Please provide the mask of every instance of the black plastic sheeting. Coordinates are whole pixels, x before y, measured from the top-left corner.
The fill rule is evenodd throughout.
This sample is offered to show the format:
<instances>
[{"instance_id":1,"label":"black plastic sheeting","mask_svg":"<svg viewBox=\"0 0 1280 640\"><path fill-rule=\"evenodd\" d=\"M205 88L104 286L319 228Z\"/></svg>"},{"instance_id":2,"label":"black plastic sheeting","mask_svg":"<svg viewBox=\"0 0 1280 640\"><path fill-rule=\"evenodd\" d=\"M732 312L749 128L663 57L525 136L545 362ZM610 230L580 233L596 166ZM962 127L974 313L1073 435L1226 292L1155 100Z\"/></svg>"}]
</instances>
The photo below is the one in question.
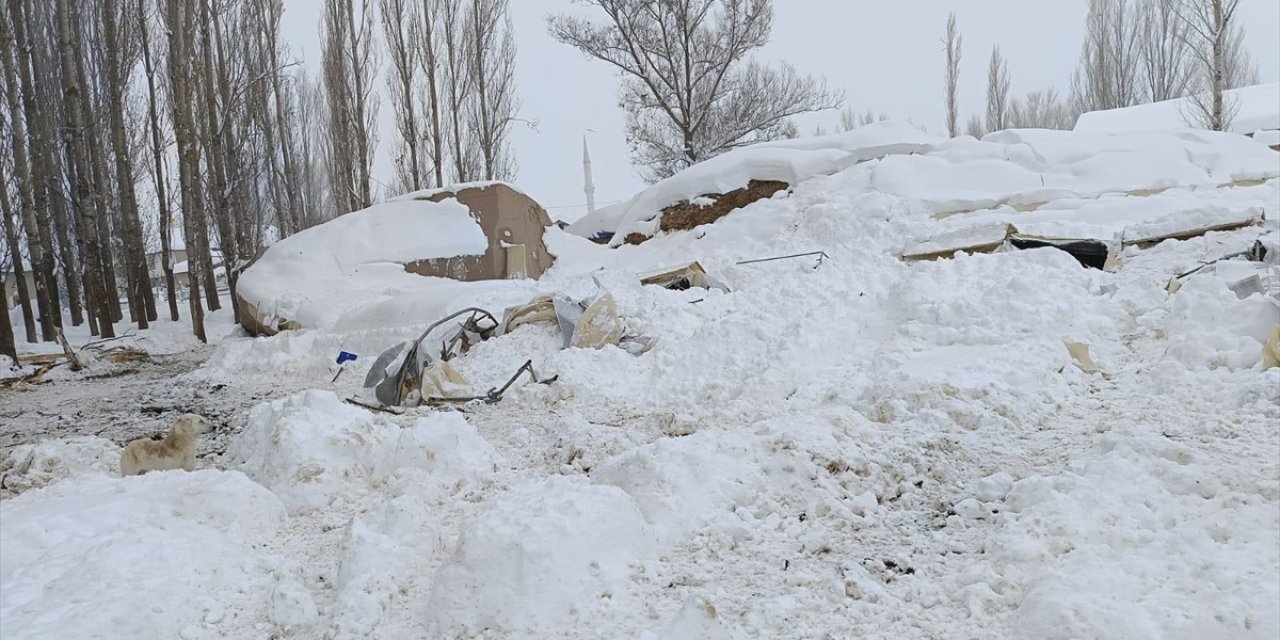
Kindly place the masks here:
<instances>
[{"instance_id":1,"label":"black plastic sheeting","mask_svg":"<svg viewBox=\"0 0 1280 640\"><path fill-rule=\"evenodd\" d=\"M1041 240L1025 239L1015 237L1010 239L1011 244L1015 247L1022 250L1041 247L1053 247L1072 255L1083 267L1104 270L1109 254L1108 246L1104 242L1086 240L1055 243Z\"/></svg>"}]
</instances>

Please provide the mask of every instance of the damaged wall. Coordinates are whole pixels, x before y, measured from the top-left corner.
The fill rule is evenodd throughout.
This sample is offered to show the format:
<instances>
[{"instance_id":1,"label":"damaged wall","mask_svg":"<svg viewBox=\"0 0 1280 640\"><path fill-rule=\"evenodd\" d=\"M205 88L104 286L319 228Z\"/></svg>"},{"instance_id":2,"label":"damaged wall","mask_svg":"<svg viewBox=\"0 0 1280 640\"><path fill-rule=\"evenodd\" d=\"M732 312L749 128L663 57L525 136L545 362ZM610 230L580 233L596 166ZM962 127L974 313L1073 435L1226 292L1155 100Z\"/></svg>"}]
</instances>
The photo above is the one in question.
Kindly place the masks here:
<instances>
[{"instance_id":1,"label":"damaged wall","mask_svg":"<svg viewBox=\"0 0 1280 640\"><path fill-rule=\"evenodd\" d=\"M469 208L479 223L488 241L488 247L482 256L464 256L413 261L405 264L405 270L419 275L445 277L465 281L527 277L537 279L552 266L554 259L546 248L543 237L545 231L552 223L547 213L536 201L506 185L497 183L479 187L463 189L455 193L447 192L437 193L425 199L435 202L453 198ZM516 264L523 253L524 265ZM510 245L523 245L524 251Z\"/></svg>"}]
</instances>

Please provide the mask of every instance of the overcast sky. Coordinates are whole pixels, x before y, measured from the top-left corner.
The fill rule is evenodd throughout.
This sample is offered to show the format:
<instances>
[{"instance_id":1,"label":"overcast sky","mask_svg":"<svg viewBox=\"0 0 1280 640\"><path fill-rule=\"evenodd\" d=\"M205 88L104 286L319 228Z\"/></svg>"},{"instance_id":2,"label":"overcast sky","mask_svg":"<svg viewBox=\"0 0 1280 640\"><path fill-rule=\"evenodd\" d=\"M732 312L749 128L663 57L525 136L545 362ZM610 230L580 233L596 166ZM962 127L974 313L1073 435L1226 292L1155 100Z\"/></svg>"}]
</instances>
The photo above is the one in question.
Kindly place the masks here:
<instances>
[{"instance_id":1,"label":"overcast sky","mask_svg":"<svg viewBox=\"0 0 1280 640\"><path fill-rule=\"evenodd\" d=\"M985 69L992 45L998 43L1007 57L1014 95L1052 86L1064 93L1077 62L1088 0L917 0L890 2L863 0L777 0L772 41L759 55L765 60L787 60L803 71L825 77L832 87L844 90L849 107L882 112L926 126L931 131L943 131L941 35L949 12L955 11L964 41L960 104L962 119L985 108ZM582 136L586 133L593 162L597 205L628 198L644 185L630 166L616 96L617 77L602 63L587 61L578 51L554 41L545 33L547 13L583 10L569 0L510 0L518 48L517 73L522 117L539 122L537 132L517 123L511 136L518 162L517 184L559 217L573 219L584 211L581 157ZM1280 81L1280 3L1275 0L1242 0L1241 6L1248 32L1247 43L1265 82ZM312 70L318 65L320 0L285 0L284 35ZM380 112L384 122L374 176L385 182L391 177L390 144L394 137L388 104ZM801 130L808 135L816 125L834 126L839 115L829 112L805 117Z\"/></svg>"}]
</instances>

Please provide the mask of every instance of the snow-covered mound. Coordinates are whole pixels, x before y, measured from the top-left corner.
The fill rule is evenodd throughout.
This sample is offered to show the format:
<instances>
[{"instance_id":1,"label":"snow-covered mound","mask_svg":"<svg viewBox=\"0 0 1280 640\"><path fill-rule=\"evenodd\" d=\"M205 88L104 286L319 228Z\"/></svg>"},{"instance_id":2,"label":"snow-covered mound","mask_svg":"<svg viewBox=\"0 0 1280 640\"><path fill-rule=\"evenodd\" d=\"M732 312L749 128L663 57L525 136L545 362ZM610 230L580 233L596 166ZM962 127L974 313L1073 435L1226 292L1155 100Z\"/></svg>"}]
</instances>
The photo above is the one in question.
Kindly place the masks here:
<instances>
[{"instance_id":1,"label":"snow-covered mound","mask_svg":"<svg viewBox=\"0 0 1280 640\"><path fill-rule=\"evenodd\" d=\"M649 187L624 204L605 208L570 225L569 232L588 237L603 231L616 233L615 247L629 232L640 232L650 237L656 229L655 217L662 208L681 201L692 200L705 194L726 192L746 186L750 180L772 180L794 185L813 176L831 174L858 162L893 154L921 153L942 140L913 126L895 122L882 122L839 134L768 142L734 150L688 168Z\"/></svg>"},{"instance_id":2,"label":"snow-covered mound","mask_svg":"<svg viewBox=\"0 0 1280 640\"><path fill-rule=\"evenodd\" d=\"M1048 247L910 263L897 257L907 244L980 221L1021 224L1047 235L1102 235L1183 223L1198 212L1261 212L1262 225L1275 230L1280 209L1275 154L1238 136L1197 132L1097 135L1019 131L931 144L914 155L888 155L798 180L787 197L760 200L692 233L659 234L643 244L609 248L555 229L546 235L559 260L532 289L582 299L607 290L630 331L657 339L640 357L618 348L564 349L556 326L529 324L478 345L450 362L478 391L500 385L526 360L553 384L514 383L498 404L390 415L344 404L376 353L413 335L434 317L379 319L382 288L359 294L371 301L362 325L335 323L265 339L228 338L207 366L233 384L252 384L277 396L248 411L221 462L236 472L162 475L144 480L166 484L155 515L173 535L207 542L198 529L181 526L197 508L182 501L197 486L242 472L262 486L245 492L241 531L228 526L210 549L255 568L260 554L285 554L283 587L254 576L221 591L172 587L188 599L207 597L256 631L196 625L185 636L374 638L481 637L592 639L795 638L1270 638L1280 626L1280 490L1280 368L1262 370L1262 344L1277 318L1280 267L1262 262L1211 261L1248 250L1266 229L1256 225L1124 247L1113 272L1083 268L1070 254ZM39 542L45 554L12 572L4 554L3 595L40 593L26 613L112 606L113 591L46 590L28 567L62 562L53 542ZM729 291L640 286L639 274L697 261ZM86 475L22 495L24 509L56 501L69 483L138 487L137 480ZM500 312L513 291L476 289L470 302ZM342 378L329 369L338 348L361 355ZM250 545L287 511L289 520L256 549ZM814 251L826 256L762 262L743 261ZM985 204L989 209L943 217L938 212ZM175 559L200 559L204 548L175 550ZM6 554L13 511L2 506ZM135 630L114 621L94 620L105 629ZM242 577L216 558L211 570ZM218 497L201 508L223 512ZM1093 364L1076 359L1085 345Z\"/></svg>"},{"instance_id":3,"label":"snow-covered mound","mask_svg":"<svg viewBox=\"0 0 1280 640\"><path fill-rule=\"evenodd\" d=\"M1075 132L1109 132L1164 131L1188 128L1195 117L1195 108L1190 97L1174 99L1122 108L1084 113L1077 120ZM1230 123L1229 131L1240 134L1250 134L1260 130L1280 130L1280 83L1269 83L1231 90L1224 92L1224 101L1228 108L1236 111Z\"/></svg>"},{"instance_id":4,"label":"snow-covered mound","mask_svg":"<svg viewBox=\"0 0 1280 640\"><path fill-rule=\"evenodd\" d=\"M281 497L291 510L320 509L355 491L369 491L412 469L423 471L440 490L452 493L492 472L493 451L457 413L442 413L425 416L410 428L404 428L344 402L328 391L311 391L257 406L249 415L249 423L228 449L227 460Z\"/></svg>"},{"instance_id":5,"label":"snow-covered mound","mask_svg":"<svg viewBox=\"0 0 1280 640\"><path fill-rule=\"evenodd\" d=\"M121 449L111 441L97 436L75 436L67 438L17 446L8 450L0 463L0 474L3 478L4 490L16 493L45 486L66 478L87 474L116 475L119 469Z\"/></svg>"},{"instance_id":6,"label":"snow-covered mound","mask_svg":"<svg viewBox=\"0 0 1280 640\"><path fill-rule=\"evenodd\" d=\"M1067 198L1092 198L1111 193L1151 192L1176 187L1215 187L1239 182L1263 180L1280 176L1280 164L1274 151L1240 136L1215 132L1186 130L1177 132L1112 134L1038 130L1011 130L989 134L980 141L967 137L953 139L926 154L907 156L892 156L856 167L853 172L861 176L857 188L905 196L921 202L937 213L953 213L1008 205L1023 209Z\"/></svg>"},{"instance_id":7,"label":"snow-covered mound","mask_svg":"<svg viewBox=\"0 0 1280 640\"><path fill-rule=\"evenodd\" d=\"M196 473L164 472L122 479L87 475L28 492L0 504L0 585L0 613L6 638L216 638L261 635L316 616L308 591L298 586L293 564L269 550L285 522L285 510L275 495L236 472L201 471Z\"/></svg>"},{"instance_id":8,"label":"snow-covered mound","mask_svg":"<svg viewBox=\"0 0 1280 640\"><path fill-rule=\"evenodd\" d=\"M243 273L236 288L239 296L265 317L286 319L308 328L344 326L359 328L370 313L379 317L383 324L416 322L446 309L449 301L479 289L503 287L504 282L462 283L447 279L426 277L407 272L403 266L411 261L483 254L488 246L487 238L467 207L452 199L437 203L418 200L396 200L344 215L273 244L258 261Z\"/></svg>"},{"instance_id":9,"label":"snow-covered mound","mask_svg":"<svg viewBox=\"0 0 1280 640\"><path fill-rule=\"evenodd\" d=\"M941 214L987 209L1005 205L1024 210L1067 199L1094 198L1107 194L1148 193L1176 187L1198 188L1270 179L1280 175L1280 167L1275 152L1244 137L1208 131L1184 130L1172 132L1093 133L1041 130L1012 130L993 133L980 140L964 137L942 141L905 125L885 122L836 135L756 145L731 152L692 167L645 190L625 204L603 209L570 227L571 232L588 237L600 231L616 231L610 245L619 247L630 232L652 237L658 228L660 210L672 203L743 187L749 179L778 179L793 185L811 177L845 170L853 179L852 190L906 196Z\"/></svg>"},{"instance_id":10,"label":"snow-covered mound","mask_svg":"<svg viewBox=\"0 0 1280 640\"><path fill-rule=\"evenodd\" d=\"M617 488L592 484L580 478L555 477L515 488L493 500L463 527L457 550L436 576L426 610L437 637L471 637L484 631L538 635L540 630L555 628L570 615L590 616L593 609L626 606L626 587L635 563L652 548L652 535L633 501Z\"/></svg>"}]
</instances>

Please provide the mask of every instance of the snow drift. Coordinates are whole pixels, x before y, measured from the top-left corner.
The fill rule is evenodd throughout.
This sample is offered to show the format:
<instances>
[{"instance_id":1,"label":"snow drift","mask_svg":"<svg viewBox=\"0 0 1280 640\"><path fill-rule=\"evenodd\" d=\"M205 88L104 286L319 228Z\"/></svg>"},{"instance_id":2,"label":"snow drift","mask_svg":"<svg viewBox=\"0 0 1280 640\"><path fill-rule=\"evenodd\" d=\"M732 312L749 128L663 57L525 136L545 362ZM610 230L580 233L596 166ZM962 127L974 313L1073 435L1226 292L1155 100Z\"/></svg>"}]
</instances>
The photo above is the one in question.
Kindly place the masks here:
<instances>
[{"instance_id":1,"label":"snow drift","mask_svg":"<svg viewBox=\"0 0 1280 640\"><path fill-rule=\"evenodd\" d=\"M481 228L466 207L451 199L438 203L415 200L396 200L344 215L273 244L258 261L241 275L236 292L269 327L283 321L310 328L338 326L345 313L366 311L384 301L403 304L406 297L418 297L415 308L442 309L446 301L491 284L473 285L440 278L429 278L405 272L404 264L419 260L483 254L489 244ZM407 312L403 307L383 310L391 317Z\"/></svg>"},{"instance_id":2,"label":"snow drift","mask_svg":"<svg viewBox=\"0 0 1280 640\"><path fill-rule=\"evenodd\" d=\"M1195 107L1191 98L1174 99L1122 108L1084 113L1078 118L1074 131L1081 132L1166 131L1188 128L1188 121L1194 119ZM1269 83L1229 90L1222 95L1228 108L1236 110L1229 127L1230 132L1241 134L1280 129L1280 83Z\"/></svg>"}]
</instances>

